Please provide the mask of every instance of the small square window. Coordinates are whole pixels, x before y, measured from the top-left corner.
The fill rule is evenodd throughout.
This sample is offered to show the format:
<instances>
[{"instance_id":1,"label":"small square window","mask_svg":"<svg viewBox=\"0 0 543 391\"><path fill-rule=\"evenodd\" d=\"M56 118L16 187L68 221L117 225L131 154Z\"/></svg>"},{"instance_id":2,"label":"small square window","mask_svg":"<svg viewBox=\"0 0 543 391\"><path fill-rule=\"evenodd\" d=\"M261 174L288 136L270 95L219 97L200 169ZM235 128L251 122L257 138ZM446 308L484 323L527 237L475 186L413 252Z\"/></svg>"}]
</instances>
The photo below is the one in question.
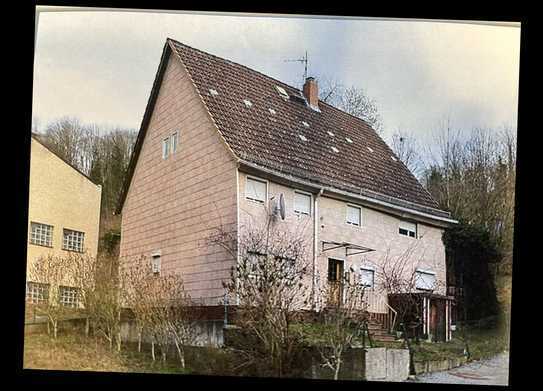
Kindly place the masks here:
<instances>
[{"instance_id":1,"label":"small square window","mask_svg":"<svg viewBox=\"0 0 543 391\"><path fill-rule=\"evenodd\" d=\"M66 307L77 308L79 305L79 289L74 287L63 286L59 286L59 300L60 304Z\"/></svg>"},{"instance_id":2,"label":"small square window","mask_svg":"<svg viewBox=\"0 0 543 391\"><path fill-rule=\"evenodd\" d=\"M43 246L52 247L53 226L34 222L31 222L30 243Z\"/></svg>"},{"instance_id":3,"label":"small square window","mask_svg":"<svg viewBox=\"0 0 543 391\"><path fill-rule=\"evenodd\" d=\"M415 223L404 221L400 221L399 228L399 234L413 238L417 238L417 224Z\"/></svg>"},{"instance_id":4,"label":"small square window","mask_svg":"<svg viewBox=\"0 0 543 391\"><path fill-rule=\"evenodd\" d=\"M308 194L296 191L295 193L294 208L295 213L306 215L311 215L311 200L312 198L310 194Z\"/></svg>"},{"instance_id":5,"label":"small square window","mask_svg":"<svg viewBox=\"0 0 543 391\"><path fill-rule=\"evenodd\" d=\"M267 189L267 182L248 177L246 182L246 186L245 193L247 199L261 203L265 203L266 199Z\"/></svg>"},{"instance_id":6,"label":"small square window","mask_svg":"<svg viewBox=\"0 0 543 391\"><path fill-rule=\"evenodd\" d=\"M433 291L435 288L435 284L436 278L435 273L429 271L415 270L415 285L416 289L420 290L429 291Z\"/></svg>"},{"instance_id":7,"label":"small square window","mask_svg":"<svg viewBox=\"0 0 543 391\"><path fill-rule=\"evenodd\" d=\"M170 137L163 139L162 148L162 158L165 159L169 156L170 150Z\"/></svg>"},{"instance_id":8,"label":"small square window","mask_svg":"<svg viewBox=\"0 0 543 391\"><path fill-rule=\"evenodd\" d=\"M26 291L26 297L27 301L33 304L39 304L47 302L49 297L49 284L40 283L32 282L27 282Z\"/></svg>"},{"instance_id":9,"label":"small square window","mask_svg":"<svg viewBox=\"0 0 543 391\"><path fill-rule=\"evenodd\" d=\"M84 252L84 236L85 236L84 232L74 231L75 230L63 229L63 248L64 250L80 252Z\"/></svg>"},{"instance_id":10,"label":"small square window","mask_svg":"<svg viewBox=\"0 0 543 391\"><path fill-rule=\"evenodd\" d=\"M375 271L372 269L361 267L360 270L360 284L366 287L373 287L374 285L374 277Z\"/></svg>"},{"instance_id":11,"label":"small square window","mask_svg":"<svg viewBox=\"0 0 543 391\"><path fill-rule=\"evenodd\" d=\"M347 205L347 210L346 223L352 225L357 226L361 226L361 208L356 206L351 205Z\"/></svg>"}]
</instances>

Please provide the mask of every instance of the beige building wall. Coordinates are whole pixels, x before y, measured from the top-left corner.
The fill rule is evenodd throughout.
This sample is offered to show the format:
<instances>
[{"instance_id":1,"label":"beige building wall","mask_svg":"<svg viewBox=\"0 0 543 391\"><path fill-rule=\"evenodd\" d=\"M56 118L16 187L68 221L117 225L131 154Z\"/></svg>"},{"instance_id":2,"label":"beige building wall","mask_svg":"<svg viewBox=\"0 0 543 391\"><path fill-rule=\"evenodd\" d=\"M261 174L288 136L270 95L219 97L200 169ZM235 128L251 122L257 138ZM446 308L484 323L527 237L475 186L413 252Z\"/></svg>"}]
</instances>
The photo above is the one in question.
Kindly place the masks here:
<instances>
[{"instance_id":1,"label":"beige building wall","mask_svg":"<svg viewBox=\"0 0 543 391\"><path fill-rule=\"evenodd\" d=\"M312 206L311 216L298 217L294 212L294 193L296 189L267 180L268 186L268 200L283 193L286 207L286 219L277 223L291 232L305 236L308 244L309 256L313 256L313 227L315 214L317 218L317 272L323 282L327 280L329 258L344 260L344 270L348 271L351 266L357 272L362 265L375 269L375 286L366 292L370 312L387 313L387 297L380 284L379 269L387 259L393 260L406 256L408 260L407 274L418 268L436 273L436 294L446 294L446 275L445 248L441 238L443 229L418 223L418 239L403 236L398 233L400 218L362 206L362 223L360 227L353 226L346 223L347 204L358 205L324 196L317 197L317 214ZM250 175L240 172L239 177L240 236L244 230L258 225L258 221L263 221L268 212L266 206L245 198L246 176L264 179L254 175ZM322 241L337 242L347 242L364 246L376 250L372 252L346 257L344 248L333 250L323 251ZM313 202L316 196L312 195Z\"/></svg>"},{"instance_id":2,"label":"beige building wall","mask_svg":"<svg viewBox=\"0 0 543 391\"><path fill-rule=\"evenodd\" d=\"M27 267L35 260L42 256L50 254L57 256L62 256L68 254L68 250L63 250L63 229L67 229L84 232L84 247L89 255L96 256L98 249L101 199L101 186L95 184L82 174L65 162L39 142L32 138L31 145L28 238ZM52 248L30 243L31 235L31 222L36 222L53 226Z\"/></svg>"},{"instance_id":3,"label":"beige building wall","mask_svg":"<svg viewBox=\"0 0 543 391\"><path fill-rule=\"evenodd\" d=\"M162 81L123 208L120 251L121 263L130 262L142 255L148 257L160 251L161 273L181 273L186 289L192 298L206 304L215 304L223 299L224 291L222 281L228 279L235 260L223 249L209 244L208 239L220 225L235 232L237 223L236 188L236 162L221 138L180 60L172 55L167 64ZM166 159L162 159L162 140L178 131L178 150Z\"/></svg>"}]
</instances>

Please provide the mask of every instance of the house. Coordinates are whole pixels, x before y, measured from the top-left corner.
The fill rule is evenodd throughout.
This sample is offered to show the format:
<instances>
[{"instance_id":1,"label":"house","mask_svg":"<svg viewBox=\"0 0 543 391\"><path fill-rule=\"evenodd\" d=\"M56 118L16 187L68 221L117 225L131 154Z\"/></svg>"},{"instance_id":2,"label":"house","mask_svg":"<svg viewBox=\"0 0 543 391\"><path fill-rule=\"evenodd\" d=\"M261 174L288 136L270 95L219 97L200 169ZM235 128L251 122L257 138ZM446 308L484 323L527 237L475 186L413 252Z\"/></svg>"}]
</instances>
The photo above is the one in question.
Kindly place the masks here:
<instances>
[{"instance_id":1,"label":"house","mask_svg":"<svg viewBox=\"0 0 543 391\"><path fill-rule=\"evenodd\" d=\"M96 257L98 249L101 198L102 187L94 183L83 173L68 163L48 148L40 139L40 135L32 134L31 142L28 237L27 254L27 270L38 259L49 255L61 257L71 253L85 253ZM59 304L75 308L78 304L78 289L68 283L55 288L44 282L27 280L26 297L28 303L35 304L51 299L53 295L52 291L58 292Z\"/></svg>"},{"instance_id":2,"label":"house","mask_svg":"<svg viewBox=\"0 0 543 391\"><path fill-rule=\"evenodd\" d=\"M236 237L246 227L264 218L281 193L286 205L285 225L303 227L311 245L314 270L328 277L328 284L340 284L345 272L355 273L367 286L369 311L385 325L392 315L386 292L379 289L376 271L386 255L395 258L408 254L412 271L417 274L416 294L421 293L425 335L430 335L438 323L443 327L441 335L450 337L449 323L435 322L437 307L429 303L438 300L448 304L440 307L439 319L446 319L450 311L444 283L446 279L445 250L440 237L445 227L456 222L436 202L373 129L365 122L319 100L317 80L308 77L302 91L246 67L168 39L166 43L138 136L117 211L122 214L120 253L121 259L144 255L150 257L156 269L166 273L174 270L182 273L188 293L206 306L219 305L224 295L223 281L230 279L230 269L236 262L224 249L210 246L206 239L218 225L228 228ZM341 288L336 299L341 300Z\"/></svg>"}]
</instances>

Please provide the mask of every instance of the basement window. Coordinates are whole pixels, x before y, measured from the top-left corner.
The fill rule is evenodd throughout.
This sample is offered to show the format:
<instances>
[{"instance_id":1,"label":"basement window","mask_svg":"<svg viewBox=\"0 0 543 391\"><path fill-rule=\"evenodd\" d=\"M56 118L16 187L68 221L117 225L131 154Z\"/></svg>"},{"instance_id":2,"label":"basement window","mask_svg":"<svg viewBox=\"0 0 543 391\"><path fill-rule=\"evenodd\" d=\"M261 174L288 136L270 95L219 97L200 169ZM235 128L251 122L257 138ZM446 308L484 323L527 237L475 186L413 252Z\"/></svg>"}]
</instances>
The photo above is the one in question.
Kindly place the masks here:
<instances>
[{"instance_id":1,"label":"basement window","mask_svg":"<svg viewBox=\"0 0 543 391\"><path fill-rule=\"evenodd\" d=\"M288 100L289 98L289 96L285 89L279 86L275 86L276 89L280 95L283 99Z\"/></svg>"},{"instance_id":2,"label":"basement window","mask_svg":"<svg viewBox=\"0 0 543 391\"><path fill-rule=\"evenodd\" d=\"M399 226L399 234L413 238L417 238L417 224L415 223L404 221L400 221Z\"/></svg>"}]
</instances>

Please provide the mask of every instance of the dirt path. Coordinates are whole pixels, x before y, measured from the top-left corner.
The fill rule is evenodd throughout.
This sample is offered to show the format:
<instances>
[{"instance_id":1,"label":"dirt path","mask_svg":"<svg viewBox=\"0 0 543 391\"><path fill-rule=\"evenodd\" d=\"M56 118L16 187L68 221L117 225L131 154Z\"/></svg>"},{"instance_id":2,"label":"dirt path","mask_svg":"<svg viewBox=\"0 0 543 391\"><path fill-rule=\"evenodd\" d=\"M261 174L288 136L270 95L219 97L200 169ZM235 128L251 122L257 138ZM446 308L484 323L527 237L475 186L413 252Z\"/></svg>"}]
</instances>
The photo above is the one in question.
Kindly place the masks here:
<instances>
[{"instance_id":1,"label":"dirt path","mask_svg":"<svg viewBox=\"0 0 543 391\"><path fill-rule=\"evenodd\" d=\"M448 371L438 372L431 373L417 376L415 381L427 383L445 383L468 384L497 385L508 385L509 363L509 351L498 355L490 359L473 362L457 368L452 369Z\"/></svg>"}]
</instances>

